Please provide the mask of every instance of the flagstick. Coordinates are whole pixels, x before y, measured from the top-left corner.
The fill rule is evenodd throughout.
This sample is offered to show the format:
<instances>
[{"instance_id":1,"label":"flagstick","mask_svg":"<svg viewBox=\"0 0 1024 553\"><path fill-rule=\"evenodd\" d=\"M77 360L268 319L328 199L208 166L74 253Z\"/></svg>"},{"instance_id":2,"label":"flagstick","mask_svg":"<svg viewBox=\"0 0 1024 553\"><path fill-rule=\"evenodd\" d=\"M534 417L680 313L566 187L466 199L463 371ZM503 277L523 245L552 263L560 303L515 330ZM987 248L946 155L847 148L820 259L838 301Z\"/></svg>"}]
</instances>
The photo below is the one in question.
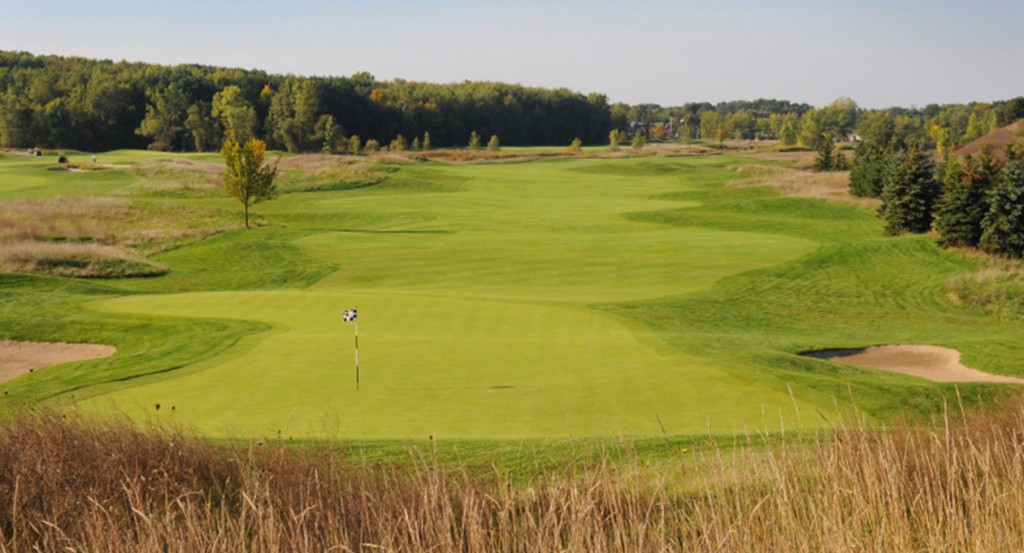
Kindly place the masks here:
<instances>
[{"instance_id":1,"label":"flagstick","mask_svg":"<svg viewBox=\"0 0 1024 553\"><path fill-rule=\"evenodd\" d=\"M357 314L355 322L355 357L356 379L356 386L357 392L359 389L359 352L358 329L358 310L356 305L355 310Z\"/></svg>"}]
</instances>

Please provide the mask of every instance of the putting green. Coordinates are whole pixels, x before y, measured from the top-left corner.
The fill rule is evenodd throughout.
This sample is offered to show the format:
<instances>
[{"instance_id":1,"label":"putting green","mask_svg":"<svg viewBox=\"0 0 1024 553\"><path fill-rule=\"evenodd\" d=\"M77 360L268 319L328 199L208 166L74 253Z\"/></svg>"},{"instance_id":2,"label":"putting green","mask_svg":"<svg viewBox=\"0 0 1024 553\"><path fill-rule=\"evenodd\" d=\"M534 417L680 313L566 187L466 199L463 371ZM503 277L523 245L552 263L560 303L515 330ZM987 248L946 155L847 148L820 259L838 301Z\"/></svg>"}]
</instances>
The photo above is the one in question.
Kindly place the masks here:
<instances>
[{"instance_id":1,"label":"putting green","mask_svg":"<svg viewBox=\"0 0 1024 553\"><path fill-rule=\"evenodd\" d=\"M103 308L121 312L197 317L235 315L272 324L273 331L246 340L231 352L186 376L170 378L100 398L101 403L114 400L122 410L183 421L211 435L273 435L360 438L494 437L642 434L659 434L659 416L669 430L701 428L734 429L743 425L762 426L763 406L771 405L775 425L777 405L792 406L783 390L768 394L763 385L745 382L698 359L660 353L644 343L654 338L601 314L571 307L361 291L339 293L294 291L286 292L211 293L124 298L103 303ZM361 388L355 390L352 326L340 323L339 312L358 301L361 316Z\"/></svg>"},{"instance_id":2,"label":"putting green","mask_svg":"<svg viewBox=\"0 0 1024 553\"><path fill-rule=\"evenodd\" d=\"M793 402L785 382L760 374L742 373L720 360L695 357L668 346L653 331L595 309L593 305L686 294L707 289L726 276L790 261L814 251L819 244L804 238L766 233L669 226L625 218L630 213L694 207L700 202L659 199L682 190L700 190L708 173L721 180L722 171L686 172L701 160L670 164L631 160L405 168L385 184L352 192L292 194L260 207L271 222L314 230L293 242L309 255L339 268L307 290L239 291L123 297L89 304L105 312L182 317L239 319L266 323L270 331L246 338L218 356L186 368L135 381L128 387L85 401L85 409L108 410L112 404L140 418L171 418L213 435L366 438L454 438L629 435L677 433L757 427L778 427L779 414L792 419ZM359 305L362 387L354 387L352 327L339 321L342 309ZM830 410L829 403L809 392L802 407Z\"/></svg>"}]
</instances>

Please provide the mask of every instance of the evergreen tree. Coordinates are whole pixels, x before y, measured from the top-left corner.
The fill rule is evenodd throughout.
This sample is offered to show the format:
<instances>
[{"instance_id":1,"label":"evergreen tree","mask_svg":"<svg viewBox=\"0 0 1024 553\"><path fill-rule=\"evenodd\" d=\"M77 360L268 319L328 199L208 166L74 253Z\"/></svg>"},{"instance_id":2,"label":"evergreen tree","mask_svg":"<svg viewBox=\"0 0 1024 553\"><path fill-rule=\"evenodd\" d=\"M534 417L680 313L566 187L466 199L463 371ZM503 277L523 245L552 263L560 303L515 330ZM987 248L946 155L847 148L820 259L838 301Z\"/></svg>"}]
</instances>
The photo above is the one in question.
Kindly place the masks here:
<instances>
[{"instance_id":1,"label":"evergreen tree","mask_svg":"<svg viewBox=\"0 0 1024 553\"><path fill-rule=\"evenodd\" d=\"M941 192L941 188L934 178L934 164L928 156L917 150L910 150L895 157L889 165L884 180L881 197L882 203L879 211L886 223L886 234L897 235L904 231L923 233L930 230L933 218L933 208Z\"/></svg>"},{"instance_id":2,"label":"evergreen tree","mask_svg":"<svg viewBox=\"0 0 1024 553\"><path fill-rule=\"evenodd\" d=\"M492 135L488 142L487 149L489 151L500 151L500 143L499 139L497 135Z\"/></svg>"},{"instance_id":3,"label":"evergreen tree","mask_svg":"<svg viewBox=\"0 0 1024 553\"><path fill-rule=\"evenodd\" d=\"M431 150L431 138L429 132L424 132L422 146L422 150L426 152Z\"/></svg>"},{"instance_id":4,"label":"evergreen tree","mask_svg":"<svg viewBox=\"0 0 1024 553\"><path fill-rule=\"evenodd\" d=\"M473 130L470 135L468 145L469 149L476 150L480 149L480 137L476 130Z\"/></svg>"},{"instance_id":5,"label":"evergreen tree","mask_svg":"<svg viewBox=\"0 0 1024 553\"><path fill-rule=\"evenodd\" d=\"M350 153L354 154L358 154L361 149L361 141L359 135L353 135L349 138L348 145L348 149Z\"/></svg>"},{"instance_id":6,"label":"evergreen tree","mask_svg":"<svg viewBox=\"0 0 1024 553\"><path fill-rule=\"evenodd\" d=\"M849 185L850 191L854 196L876 198L881 196L884 178L888 164L888 157L883 148L869 142L860 142L855 149L853 163L851 168Z\"/></svg>"},{"instance_id":7,"label":"evergreen tree","mask_svg":"<svg viewBox=\"0 0 1024 553\"><path fill-rule=\"evenodd\" d=\"M834 139L829 135L825 134L817 140L817 156L815 160L814 169L817 171L832 171L835 159L834 153L835 147Z\"/></svg>"},{"instance_id":8,"label":"evergreen tree","mask_svg":"<svg viewBox=\"0 0 1024 553\"><path fill-rule=\"evenodd\" d=\"M1008 150L1007 161L989 197L990 207L982 222L983 231L979 244L981 249L990 253L1019 258L1024 256L1024 160Z\"/></svg>"},{"instance_id":9,"label":"evergreen tree","mask_svg":"<svg viewBox=\"0 0 1024 553\"><path fill-rule=\"evenodd\" d=\"M568 149L572 153L580 153L582 150L582 140L577 137L572 140Z\"/></svg>"},{"instance_id":10,"label":"evergreen tree","mask_svg":"<svg viewBox=\"0 0 1024 553\"><path fill-rule=\"evenodd\" d=\"M942 171L944 194L937 207L935 227L939 235L939 244L946 246L978 246L982 235L982 223L990 208L989 195L998 175L999 167L995 159L986 152L978 162L968 154L962 163L958 158L951 157L946 160Z\"/></svg>"}]
</instances>

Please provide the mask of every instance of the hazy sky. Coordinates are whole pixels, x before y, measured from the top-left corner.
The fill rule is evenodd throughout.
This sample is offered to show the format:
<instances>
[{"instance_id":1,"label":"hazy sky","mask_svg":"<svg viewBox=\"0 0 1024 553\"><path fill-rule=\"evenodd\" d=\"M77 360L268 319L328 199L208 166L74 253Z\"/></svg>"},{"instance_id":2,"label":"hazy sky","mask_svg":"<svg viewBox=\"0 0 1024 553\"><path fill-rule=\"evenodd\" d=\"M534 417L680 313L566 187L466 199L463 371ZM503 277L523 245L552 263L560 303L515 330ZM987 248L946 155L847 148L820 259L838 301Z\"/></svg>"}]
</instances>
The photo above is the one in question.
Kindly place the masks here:
<instances>
[{"instance_id":1,"label":"hazy sky","mask_svg":"<svg viewBox=\"0 0 1024 553\"><path fill-rule=\"evenodd\" d=\"M612 101L674 105L692 101L776 98L821 105L847 95L865 107L998 100L1024 95L1024 0L789 0L765 1L743 0L563 0L477 1L347 0L150 1L0 0L0 49L168 64L193 63L264 69L271 72L310 75L346 75L367 70L379 78L440 82L487 80L606 93Z\"/></svg>"}]
</instances>

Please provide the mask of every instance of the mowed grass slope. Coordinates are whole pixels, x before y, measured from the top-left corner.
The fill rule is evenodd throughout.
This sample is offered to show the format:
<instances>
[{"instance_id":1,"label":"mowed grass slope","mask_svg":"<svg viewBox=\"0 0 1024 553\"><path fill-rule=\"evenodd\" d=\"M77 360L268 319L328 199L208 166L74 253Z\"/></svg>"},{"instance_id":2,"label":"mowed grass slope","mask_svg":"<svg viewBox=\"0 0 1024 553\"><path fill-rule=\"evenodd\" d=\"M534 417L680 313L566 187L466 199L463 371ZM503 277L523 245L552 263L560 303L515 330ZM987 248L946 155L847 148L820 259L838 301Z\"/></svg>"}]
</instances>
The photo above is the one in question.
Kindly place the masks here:
<instances>
[{"instance_id":1,"label":"mowed grass slope","mask_svg":"<svg viewBox=\"0 0 1024 553\"><path fill-rule=\"evenodd\" d=\"M107 341L147 358L147 369L129 371L130 358L119 354L105 363L125 367L125 379L100 379L78 387L85 409L103 412L115 407L141 419L173 419L212 435L353 438L493 438L681 434L826 424L852 398L872 416L928 411L955 393L954 387L797 357L800 350L886 343L929 343L961 348L969 365L995 372L1020 375L1021 325L953 306L941 294L945 278L974 269L972 262L936 250L926 238L882 238L880 223L864 210L805 199L782 198L769 189L724 187L741 158L711 158L552 160L513 164L407 165L381 183L359 189L287 194L256 209L272 227L228 232L156 257L171 270L162 278L111 281L99 295L69 297L62 306L100 329L126 317L175 338L208 324L234 334L236 342L175 339L175 364L158 370L151 349L168 347L132 335ZM351 326L340 323L341 310L359 305L362 387L355 391ZM6 385L19 396L33 397L38 376L32 375ZM992 396L1012 387L961 386L971 398ZM89 363L50 372L88 374ZM131 189L115 178L109 190ZM45 195L44 188L8 192ZM211 199L221 209L231 204Z\"/></svg>"}]
</instances>

